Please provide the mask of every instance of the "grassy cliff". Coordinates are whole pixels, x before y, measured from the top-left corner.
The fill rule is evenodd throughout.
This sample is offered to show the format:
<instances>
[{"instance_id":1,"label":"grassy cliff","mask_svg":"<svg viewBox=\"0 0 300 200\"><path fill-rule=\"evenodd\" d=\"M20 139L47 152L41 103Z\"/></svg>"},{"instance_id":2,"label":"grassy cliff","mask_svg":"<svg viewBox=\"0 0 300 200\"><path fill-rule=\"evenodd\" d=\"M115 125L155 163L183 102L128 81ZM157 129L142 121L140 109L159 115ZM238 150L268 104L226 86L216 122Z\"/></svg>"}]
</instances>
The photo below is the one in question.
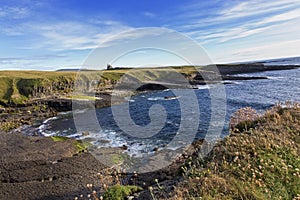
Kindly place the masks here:
<instances>
[{"instance_id":1,"label":"grassy cliff","mask_svg":"<svg viewBox=\"0 0 300 200\"><path fill-rule=\"evenodd\" d=\"M170 68L152 69L140 69L136 70L124 69L107 70L99 71L82 71L79 73L75 71L58 71L54 72L46 71L0 71L0 104L21 104L30 99L43 97L51 95L56 96L62 96L66 95L72 91L74 86L75 82L80 83L81 80L85 88L101 88L110 87L117 83L125 73L124 79L125 81L134 82L140 82L161 79L159 80L175 78L178 73L187 74L194 73L195 69L191 67L184 67L174 70L170 70Z\"/></svg>"},{"instance_id":2,"label":"grassy cliff","mask_svg":"<svg viewBox=\"0 0 300 200\"><path fill-rule=\"evenodd\" d=\"M10 104L8 103L16 104L20 104L31 98L37 97L44 93L47 93L63 91L65 89L63 86L73 81L75 77L75 73L57 72L28 71L1 71L0 80L0 103L5 104Z\"/></svg>"}]
</instances>

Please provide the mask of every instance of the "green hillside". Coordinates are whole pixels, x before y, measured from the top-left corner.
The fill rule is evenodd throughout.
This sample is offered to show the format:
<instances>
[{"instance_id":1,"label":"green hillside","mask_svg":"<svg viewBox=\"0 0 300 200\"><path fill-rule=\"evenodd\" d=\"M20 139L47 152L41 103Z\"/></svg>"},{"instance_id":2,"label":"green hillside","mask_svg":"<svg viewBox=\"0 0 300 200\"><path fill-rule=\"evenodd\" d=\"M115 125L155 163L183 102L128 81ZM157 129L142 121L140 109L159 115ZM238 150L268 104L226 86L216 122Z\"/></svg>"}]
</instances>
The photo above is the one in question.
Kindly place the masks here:
<instances>
[{"instance_id":1,"label":"green hillside","mask_svg":"<svg viewBox=\"0 0 300 200\"><path fill-rule=\"evenodd\" d=\"M21 104L32 98L40 98L42 94L43 96L52 95L65 95L71 92L76 81L80 82L81 79L85 82L97 80L101 83L97 87L103 87L107 85L115 85L125 73L127 79L143 82L144 81L163 80L176 80L179 74L189 75L196 72L194 67L187 66L185 67L166 68L166 67L154 69L149 68L137 69L120 69L96 71L82 71L79 73L75 71L0 71L0 104Z\"/></svg>"}]
</instances>

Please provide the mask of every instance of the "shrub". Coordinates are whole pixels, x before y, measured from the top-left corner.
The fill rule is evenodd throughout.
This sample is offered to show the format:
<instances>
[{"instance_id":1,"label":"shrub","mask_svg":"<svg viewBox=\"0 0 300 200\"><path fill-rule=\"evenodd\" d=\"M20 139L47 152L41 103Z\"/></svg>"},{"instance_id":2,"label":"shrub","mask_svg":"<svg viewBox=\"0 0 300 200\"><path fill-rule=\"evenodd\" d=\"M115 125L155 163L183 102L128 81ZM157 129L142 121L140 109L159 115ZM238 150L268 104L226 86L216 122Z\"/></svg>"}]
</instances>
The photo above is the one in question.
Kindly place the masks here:
<instances>
[{"instance_id":1,"label":"shrub","mask_svg":"<svg viewBox=\"0 0 300 200\"><path fill-rule=\"evenodd\" d=\"M236 132L240 132L251 129L249 128L254 128L258 122L257 120L260 116L255 109L254 109L250 107L246 107L238 110L233 114L230 120L230 127L231 131Z\"/></svg>"},{"instance_id":2,"label":"shrub","mask_svg":"<svg viewBox=\"0 0 300 200\"><path fill-rule=\"evenodd\" d=\"M135 192L143 190L142 189L142 188L137 186L133 186L127 185L126 186L122 185L115 185L110 187L109 187L105 193L104 192L104 196L103 194L104 199L115 200L121 200L125 199L128 196Z\"/></svg>"}]
</instances>

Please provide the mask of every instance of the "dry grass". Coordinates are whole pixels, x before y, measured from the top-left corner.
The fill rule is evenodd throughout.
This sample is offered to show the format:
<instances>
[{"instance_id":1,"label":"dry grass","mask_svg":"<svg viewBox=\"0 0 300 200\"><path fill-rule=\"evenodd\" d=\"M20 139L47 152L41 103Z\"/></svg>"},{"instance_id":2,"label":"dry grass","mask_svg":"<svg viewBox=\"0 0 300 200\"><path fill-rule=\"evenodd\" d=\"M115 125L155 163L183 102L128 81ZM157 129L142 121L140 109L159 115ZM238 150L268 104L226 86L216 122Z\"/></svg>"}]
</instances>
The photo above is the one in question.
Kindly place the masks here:
<instances>
[{"instance_id":1,"label":"dry grass","mask_svg":"<svg viewBox=\"0 0 300 200\"><path fill-rule=\"evenodd\" d=\"M108 200L119 200L128 199L127 197L131 195L136 192L142 191L143 189L135 184L138 175L137 173L129 174L128 174L124 171L122 171L110 168L107 168L98 173L97 176L99 179L99 187L98 185L96 186L91 184L87 184L87 189L89 189L90 193L85 196L83 194L74 197L75 200L79 199L86 200L84 199L103 200L101 199ZM132 184L129 183L132 182Z\"/></svg>"},{"instance_id":2,"label":"dry grass","mask_svg":"<svg viewBox=\"0 0 300 200\"><path fill-rule=\"evenodd\" d=\"M269 110L263 116L258 116L254 109L246 108L242 109L233 115L240 121L235 125L240 127L240 129L236 129L226 138L218 143L207 157L203 159L194 154L186 160L186 164L181 167L182 176L182 180L171 186L157 180L154 181L154 185L150 186L147 199L223 199L259 199L263 200L268 199L300 199L300 123L300 108L299 104L285 103L287 104L278 105ZM129 193L135 192L137 188L131 188L129 182L135 183L134 178L139 175L128 176L125 172L113 170L107 170L98 174L101 185L99 191L94 191L93 195L94 199L111 199L116 196L120 196L125 200ZM243 120L250 121L250 117L255 123L255 127L250 128ZM164 190L171 187L174 188L172 192Z\"/></svg>"},{"instance_id":3,"label":"dry grass","mask_svg":"<svg viewBox=\"0 0 300 200\"><path fill-rule=\"evenodd\" d=\"M300 108L299 104L294 104L288 103L283 105L279 105L266 112L263 116L255 119L256 123L256 128L244 128L242 133L233 133L228 137L216 145L211 153L204 161L196 157L186 172L184 181L177 186L173 199L275 199L299 199L300 189ZM241 111L236 115L241 115Z\"/></svg>"}]
</instances>

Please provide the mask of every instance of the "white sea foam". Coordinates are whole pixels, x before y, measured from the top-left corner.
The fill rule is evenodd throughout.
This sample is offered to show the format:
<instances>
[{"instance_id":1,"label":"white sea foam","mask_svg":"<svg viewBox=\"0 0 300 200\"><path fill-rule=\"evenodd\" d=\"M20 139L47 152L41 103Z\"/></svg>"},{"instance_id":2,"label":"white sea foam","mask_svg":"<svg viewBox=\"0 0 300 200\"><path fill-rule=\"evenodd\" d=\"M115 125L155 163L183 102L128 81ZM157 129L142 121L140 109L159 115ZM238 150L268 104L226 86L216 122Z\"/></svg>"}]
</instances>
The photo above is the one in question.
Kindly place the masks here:
<instances>
[{"instance_id":1,"label":"white sea foam","mask_svg":"<svg viewBox=\"0 0 300 200\"><path fill-rule=\"evenodd\" d=\"M75 132L70 135L71 129L67 129L60 131L49 131L51 124L51 120L55 120L60 119L56 117L54 118L50 118L44 121L38 128L38 132L42 135L46 137L54 136L58 135L62 135L67 137L90 142L93 146L97 148L108 147L119 147L126 146L128 150L124 150L124 153L126 153L130 156L138 158L151 155L155 153L154 148L158 148L158 151L163 148L161 142L157 140L150 141L152 140L132 140L128 141L128 138L124 135L118 132L111 130L104 130L97 132L89 131L88 134L84 134L81 132ZM175 150L179 147L172 147L171 150ZM165 98L159 97L160 100L164 100ZM167 123L172 124L172 121L168 121ZM180 124L176 124L177 126Z\"/></svg>"},{"instance_id":2,"label":"white sea foam","mask_svg":"<svg viewBox=\"0 0 300 200\"><path fill-rule=\"evenodd\" d=\"M268 79L279 80L280 79L284 79L286 77L277 77L271 76L267 76Z\"/></svg>"},{"instance_id":3,"label":"white sea foam","mask_svg":"<svg viewBox=\"0 0 300 200\"><path fill-rule=\"evenodd\" d=\"M43 124L47 124L49 121L54 120L59 118L57 117L51 117L53 118L49 118L43 121Z\"/></svg>"},{"instance_id":4,"label":"white sea foam","mask_svg":"<svg viewBox=\"0 0 300 200\"><path fill-rule=\"evenodd\" d=\"M147 98L149 101L153 101L164 100L164 97L151 97Z\"/></svg>"},{"instance_id":5,"label":"white sea foam","mask_svg":"<svg viewBox=\"0 0 300 200\"><path fill-rule=\"evenodd\" d=\"M46 137L54 136L57 135L57 132L48 132L50 133L44 132L42 132L40 133Z\"/></svg>"},{"instance_id":6,"label":"white sea foam","mask_svg":"<svg viewBox=\"0 0 300 200\"><path fill-rule=\"evenodd\" d=\"M224 84L241 84L241 82L234 81L226 80L221 82Z\"/></svg>"},{"instance_id":7,"label":"white sea foam","mask_svg":"<svg viewBox=\"0 0 300 200\"><path fill-rule=\"evenodd\" d=\"M207 89L210 87L207 85L196 85L196 87L192 89L202 90Z\"/></svg>"}]
</instances>

